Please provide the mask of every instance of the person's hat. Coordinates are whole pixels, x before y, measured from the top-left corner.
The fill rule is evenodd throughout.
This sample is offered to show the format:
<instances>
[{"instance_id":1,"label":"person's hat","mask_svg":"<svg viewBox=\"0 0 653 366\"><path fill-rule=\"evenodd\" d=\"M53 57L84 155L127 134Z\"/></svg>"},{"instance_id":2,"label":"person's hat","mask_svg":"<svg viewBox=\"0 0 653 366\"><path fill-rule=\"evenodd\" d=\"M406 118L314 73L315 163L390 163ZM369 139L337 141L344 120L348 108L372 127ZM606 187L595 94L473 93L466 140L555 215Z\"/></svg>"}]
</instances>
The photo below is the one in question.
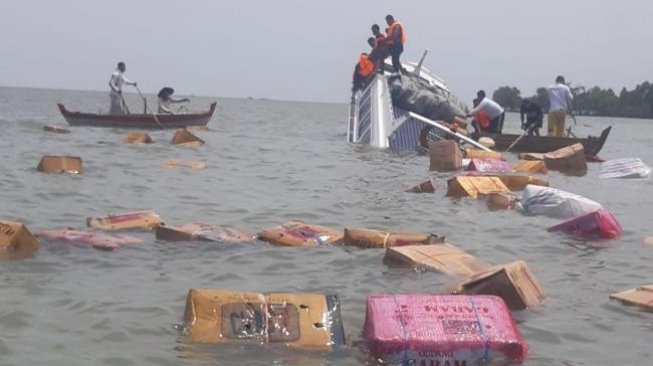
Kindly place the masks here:
<instances>
[{"instance_id":1,"label":"person's hat","mask_svg":"<svg viewBox=\"0 0 653 366\"><path fill-rule=\"evenodd\" d=\"M159 91L158 96L160 98L166 97L170 97L174 92L174 89L169 87L164 87Z\"/></svg>"},{"instance_id":2,"label":"person's hat","mask_svg":"<svg viewBox=\"0 0 653 366\"><path fill-rule=\"evenodd\" d=\"M481 137L478 141L480 144L490 149L495 146L495 142L492 138L486 137Z\"/></svg>"}]
</instances>

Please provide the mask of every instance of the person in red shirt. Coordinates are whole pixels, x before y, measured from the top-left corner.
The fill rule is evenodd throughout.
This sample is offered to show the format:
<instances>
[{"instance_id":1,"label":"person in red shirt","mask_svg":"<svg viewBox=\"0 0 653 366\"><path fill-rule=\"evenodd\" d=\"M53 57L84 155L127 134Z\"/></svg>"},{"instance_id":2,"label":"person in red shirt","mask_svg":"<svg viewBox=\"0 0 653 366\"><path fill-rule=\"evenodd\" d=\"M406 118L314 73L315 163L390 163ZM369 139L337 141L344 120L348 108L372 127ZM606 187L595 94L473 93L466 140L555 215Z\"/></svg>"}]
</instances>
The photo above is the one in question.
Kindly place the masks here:
<instances>
[{"instance_id":1,"label":"person in red shirt","mask_svg":"<svg viewBox=\"0 0 653 366\"><path fill-rule=\"evenodd\" d=\"M371 54L376 62L376 68L380 74L384 74L384 60L390 56L388 48L386 44L386 36L380 31L380 27L377 23L371 26L371 30L376 42Z\"/></svg>"}]
</instances>

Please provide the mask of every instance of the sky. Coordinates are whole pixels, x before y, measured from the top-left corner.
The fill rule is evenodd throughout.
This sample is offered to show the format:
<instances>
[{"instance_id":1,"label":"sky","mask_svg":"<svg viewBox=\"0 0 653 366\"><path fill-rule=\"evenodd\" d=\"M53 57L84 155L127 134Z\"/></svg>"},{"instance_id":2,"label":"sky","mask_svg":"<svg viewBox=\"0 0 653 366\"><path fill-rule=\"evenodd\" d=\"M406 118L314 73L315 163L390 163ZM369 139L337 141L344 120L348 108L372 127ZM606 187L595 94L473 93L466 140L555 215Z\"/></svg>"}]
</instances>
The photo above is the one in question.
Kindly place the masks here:
<instances>
[{"instance_id":1,"label":"sky","mask_svg":"<svg viewBox=\"0 0 653 366\"><path fill-rule=\"evenodd\" d=\"M516 86L525 97L533 95L537 87L551 85L557 75L564 75L571 85L610 87L618 93L623 87L631 89L643 81L653 81L653 34L650 17L653 13L653 0L552 0L548 1L508 0L487 1L333 0L324 1L298 0L156 0L0 0L0 58L3 69L0 73L0 86L11 86L85 90L108 90L108 78L119 60L127 63L127 77L138 82L142 91L156 93L163 85L175 88L177 95L203 95L208 96L344 103L348 101L352 71L360 53L369 49L366 43L372 23L384 24L385 15L392 14L405 25L407 41L402 60L417 61L425 49L430 49L424 65L444 80L458 97L469 102L479 88L491 92L501 86Z\"/></svg>"}]
</instances>

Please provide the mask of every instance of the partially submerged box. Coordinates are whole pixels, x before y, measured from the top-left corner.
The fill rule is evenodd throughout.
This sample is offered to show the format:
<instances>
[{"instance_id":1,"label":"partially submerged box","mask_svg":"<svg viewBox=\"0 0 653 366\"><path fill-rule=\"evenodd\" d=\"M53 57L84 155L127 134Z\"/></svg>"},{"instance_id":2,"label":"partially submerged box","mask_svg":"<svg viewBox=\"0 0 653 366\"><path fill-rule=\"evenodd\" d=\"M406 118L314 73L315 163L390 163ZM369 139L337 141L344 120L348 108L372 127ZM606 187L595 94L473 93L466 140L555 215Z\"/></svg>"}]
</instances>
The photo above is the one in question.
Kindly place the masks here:
<instances>
[{"instance_id":1,"label":"partially submerged box","mask_svg":"<svg viewBox=\"0 0 653 366\"><path fill-rule=\"evenodd\" d=\"M310 224L300 221L291 221L287 223L261 232L257 234L258 239L268 242L275 245L288 246L313 246L325 244L335 245L342 244L344 236L343 231L317 225Z\"/></svg>"},{"instance_id":2,"label":"partially submerged box","mask_svg":"<svg viewBox=\"0 0 653 366\"><path fill-rule=\"evenodd\" d=\"M487 270L475 274L467 278L458 284L454 293L473 295L493 295L500 296L511 309L518 310L529 308L538 305L545 297L543 290L533 274L528 267L525 262L520 260L503 265L495 266Z\"/></svg>"},{"instance_id":3,"label":"partially submerged box","mask_svg":"<svg viewBox=\"0 0 653 366\"><path fill-rule=\"evenodd\" d=\"M170 143L174 145L192 143L201 145L205 143L204 141L192 133L186 128L182 128L177 130L174 135Z\"/></svg>"},{"instance_id":4,"label":"partially submerged box","mask_svg":"<svg viewBox=\"0 0 653 366\"><path fill-rule=\"evenodd\" d=\"M70 133L70 130L66 128L61 126L51 125L45 125L44 127L43 125L43 130L47 132L51 132L55 133L64 134Z\"/></svg>"},{"instance_id":5,"label":"partially submerged box","mask_svg":"<svg viewBox=\"0 0 653 366\"><path fill-rule=\"evenodd\" d=\"M163 223L159 215L154 210L145 210L143 211L139 211L114 215L109 215L105 217L95 218L87 218L87 226L103 230L115 230L138 229L153 229L158 225Z\"/></svg>"},{"instance_id":6,"label":"partially submerged box","mask_svg":"<svg viewBox=\"0 0 653 366\"><path fill-rule=\"evenodd\" d=\"M148 144L153 142L152 138L147 133L143 132L133 132L126 134L123 139L123 142L126 143L132 144L143 143Z\"/></svg>"},{"instance_id":7,"label":"partially submerged box","mask_svg":"<svg viewBox=\"0 0 653 366\"><path fill-rule=\"evenodd\" d=\"M495 193L487 196L487 204L489 209L494 210L515 209L517 202L517 198L514 194L510 193Z\"/></svg>"},{"instance_id":8,"label":"partially submerged box","mask_svg":"<svg viewBox=\"0 0 653 366\"><path fill-rule=\"evenodd\" d=\"M429 143L430 159L430 171L452 171L460 169L462 166L462 153L455 141L448 140Z\"/></svg>"},{"instance_id":9,"label":"partially submerged box","mask_svg":"<svg viewBox=\"0 0 653 366\"><path fill-rule=\"evenodd\" d=\"M420 245L414 245L394 247L387 248L384 260L385 264L400 264L427 268L451 276L467 276L487 269L491 266L487 263L452 245L444 243L442 244Z\"/></svg>"},{"instance_id":10,"label":"partially submerged box","mask_svg":"<svg viewBox=\"0 0 653 366\"><path fill-rule=\"evenodd\" d=\"M471 159L487 159L504 160L503 156L501 153L493 151L486 151L478 149L472 148L465 148L465 157Z\"/></svg>"},{"instance_id":11,"label":"partially submerged box","mask_svg":"<svg viewBox=\"0 0 653 366\"><path fill-rule=\"evenodd\" d=\"M469 197L476 198L480 195L488 195L494 193L508 193L509 189L505 185L498 177L476 176L459 176L449 179L447 182L448 187L447 196L452 197Z\"/></svg>"},{"instance_id":12,"label":"partially submerged box","mask_svg":"<svg viewBox=\"0 0 653 366\"><path fill-rule=\"evenodd\" d=\"M549 185L548 181L535 177L531 176L517 175L512 174L508 175L502 175L492 175L495 177L499 178L510 191L520 191L524 190L527 185L535 185L539 186L548 187Z\"/></svg>"},{"instance_id":13,"label":"partially submerged box","mask_svg":"<svg viewBox=\"0 0 653 366\"><path fill-rule=\"evenodd\" d=\"M0 258L23 258L32 254L38 250L40 246L38 241L29 231L24 224L18 222L6 221L0 220Z\"/></svg>"},{"instance_id":14,"label":"partially submerged box","mask_svg":"<svg viewBox=\"0 0 653 366\"><path fill-rule=\"evenodd\" d=\"M141 243L143 241L135 237L123 236L115 236L97 232L80 231L72 229L63 229L61 230L46 230L38 232L37 235L39 238L43 238L62 241L74 244L82 244L95 249L104 250L114 250L129 245Z\"/></svg>"},{"instance_id":15,"label":"partially submerged box","mask_svg":"<svg viewBox=\"0 0 653 366\"><path fill-rule=\"evenodd\" d=\"M394 232L389 232L371 229L352 229L344 228L344 245L356 246L363 248L382 248L400 246L415 244L431 244L444 242L444 238L431 233Z\"/></svg>"},{"instance_id":16,"label":"partially submerged box","mask_svg":"<svg viewBox=\"0 0 653 366\"><path fill-rule=\"evenodd\" d=\"M560 231L585 237L592 236L599 236L605 239L615 239L620 237L622 233L622 229L618 221L612 212L602 209L597 211L582 215L568 220L548 228L547 231L551 232Z\"/></svg>"},{"instance_id":17,"label":"partially submerged box","mask_svg":"<svg viewBox=\"0 0 653 366\"><path fill-rule=\"evenodd\" d=\"M367 297L366 314L363 335L364 342L374 360L382 360L383 364L402 365L466 365L470 366L498 362L522 362L528 353L528 347L513 319L511 313L501 298L494 296L465 296L407 294L405 295L371 295Z\"/></svg>"},{"instance_id":18,"label":"partially submerged box","mask_svg":"<svg viewBox=\"0 0 653 366\"><path fill-rule=\"evenodd\" d=\"M618 293L612 294L610 298L619 300L625 303L632 305L636 305L644 308L649 310L653 310L653 285L646 285L637 288Z\"/></svg>"},{"instance_id":19,"label":"partially submerged box","mask_svg":"<svg viewBox=\"0 0 653 366\"><path fill-rule=\"evenodd\" d=\"M544 154L544 161L548 169L553 170L571 173L583 173L587 171L587 164L583 144L577 143L570 146L548 153Z\"/></svg>"},{"instance_id":20,"label":"partially submerged box","mask_svg":"<svg viewBox=\"0 0 653 366\"><path fill-rule=\"evenodd\" d=\"M173 159L164 160L163 167L170 168L180 168L180 167L198 170L202 170L207 168L207 164L205 162L197 161L184 161Z\"/></svg>"},{"instance_id":21,"label":"partially submerged box","mask_svg":"<svg viewBox=\"0 0 653 366\"><path fill-rule=\"evenodd\" d=\"M542 153L519 153L518 155L518 159L523 160L542 161L544 160L544 154Z\"/></svg>"},{"instance_id":22,"label":"partially submerged box","mask_svg":"<svg viewBox=\"0 0 653 366\"><path fill-rule=\"evenodd\" d=\"M156 239L170 241L198 241L221 242L245 242L254 240L254 236L243 231L216 225L201 223L188 223L178 227L174 227L162 225L157 225L155 232Z\"/></svg>"},{"instance_id":23,"label":"partially submerged box","mask_svg":"<svg viewBox=\"0 0 653 366\"><path fill-rule=\"evenodd\" d=\"M328 349L346 343L340 312L340 303L337 295L278 293L266 294L225 290L201 289L191 289L187 296L184 321L190 340L194 342L211 343L255 344L262 345L281 344L295 348Z\"/></svg>"},{"instance_id":24,"label":"partially submerged box","mask_svg":"<svg viewBox=\"0 0 653 366\"><path fill-rule=\"evenodd\" d=\"M503 160L496 159L482 158L472 158L467 168L468 171L472 171L484 173L508 173L512 171L512 166L507 162Z\"/></svg>"},{"instance_id":25,"label":"partially submerged box","mask_svg":"<svg viewBox=\"0 0 653 366\"><path fill-rule=\"evenodd\" d=\"M543 161L535 160L520 160L513 165L513 169L518 172L544 174L548 174L548 170L545 163Z\"/></svg>"},{"instance_id":26,"label":"partially submerged box","mask_svg":"<svg viewBox=\"0 0 653 366\"><path fill-rule=\"evenodd\" d=\"M79 174L83 173L83 169L82 160L80 157L70 156L43 156L40 162L37 167L38 171L46 173L62 173Z\"/></svg>"},{"instance_id":27,"label":"partially submerged box","mask_svg":"<svg viewBox=\"0 0 653 366\"><path fill-rule=\"evenodd\" d=\"M409 189L407 192L416 193L435 193L435 192L437 188L437 184L434 178L430 177L427 181L420 183L420 184Z\"/></svg>"}]
</instances>

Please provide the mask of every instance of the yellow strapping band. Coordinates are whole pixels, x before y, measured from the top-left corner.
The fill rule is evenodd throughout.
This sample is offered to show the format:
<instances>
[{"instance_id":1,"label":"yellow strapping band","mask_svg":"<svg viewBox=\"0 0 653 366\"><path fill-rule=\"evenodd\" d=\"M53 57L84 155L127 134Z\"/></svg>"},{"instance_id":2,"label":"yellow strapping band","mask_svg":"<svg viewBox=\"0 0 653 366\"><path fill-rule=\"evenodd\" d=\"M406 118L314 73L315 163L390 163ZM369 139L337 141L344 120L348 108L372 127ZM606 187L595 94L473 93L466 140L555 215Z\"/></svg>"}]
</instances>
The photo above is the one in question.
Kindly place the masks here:
<instances>
[{"instance_id":1,"label":"yellow strapping band","mask_svg":"<svg viewBox=\"0 0 653 366\"><path fill-rule=\"evenodd\" d=\"M387 248L387 242L391 234L391 233L387 232L385 236L383 242L383 248Z\"/></svg>"}]
</instances>

